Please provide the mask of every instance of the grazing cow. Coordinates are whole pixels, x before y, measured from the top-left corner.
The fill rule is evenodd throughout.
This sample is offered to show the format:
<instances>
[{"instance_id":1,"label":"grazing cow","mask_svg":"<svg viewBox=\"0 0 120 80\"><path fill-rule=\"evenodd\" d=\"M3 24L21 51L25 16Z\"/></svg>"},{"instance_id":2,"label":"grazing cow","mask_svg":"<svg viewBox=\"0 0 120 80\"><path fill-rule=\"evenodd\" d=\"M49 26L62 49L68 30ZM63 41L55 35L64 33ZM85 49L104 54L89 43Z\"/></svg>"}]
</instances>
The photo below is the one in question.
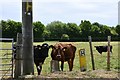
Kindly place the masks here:
<instances>
[{"instance_id":1,"label":"grazing cow","mask_svg":"<svg viewBox=\"0 0 120 80\"><path fill-rule=\"evenodd\" d=\"M48 58L48 53L50 46L46 43L44 43L44 45L43 43L41 47L40 45L34 46L34 62L36 66L38 74L39 76L40 74L42 69L42 65L44 62L46 58L47 56Z\"/></svg>"},{"instance_id":2,"label":"grazing cow","mask_svg":"<svg viewBox=\"0 0 120 80\"><path fill-rule=\"evenodd\" d=\"M69 71L72 71L74 58L75 58L76 47L71 44L67 44L57 43L59 44L54 44L56 45L52 46L52 50L51 54L52 60L56 60L61 61L61 69L63 72L64 62L67 61L69 66Z\"/></svg>"},{"instance_id":3,"label":"grazing cow","mask_svg":"<svg viewBox=\"0 0 120 80\"><path fill-rule=\"evenodd\" d=\"M107 52L108 50L108 46L94 46L99 53L102 54L102 52ZM112 46L110 46L110 51L112 54Z\"/></svg>"}]
</instances>

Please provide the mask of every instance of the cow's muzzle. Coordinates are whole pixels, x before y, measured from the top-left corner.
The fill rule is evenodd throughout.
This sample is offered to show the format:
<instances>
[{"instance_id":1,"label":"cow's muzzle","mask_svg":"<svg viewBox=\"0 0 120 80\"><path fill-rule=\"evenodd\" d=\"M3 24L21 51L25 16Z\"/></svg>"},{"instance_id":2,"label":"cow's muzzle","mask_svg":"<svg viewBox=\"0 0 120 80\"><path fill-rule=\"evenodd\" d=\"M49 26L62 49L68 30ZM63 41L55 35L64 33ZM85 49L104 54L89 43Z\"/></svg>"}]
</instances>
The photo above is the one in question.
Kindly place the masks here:
<instances>
[{"instance_id":1,"label":"cow's muzzle","mask_svg":"<svg viewBox=\"0 0 120 80\"><path fill-rule=\"evenodd\" d=\"M55 57L60 58L61 58L61 55L58 55Z\"/></svg>"}]
</instances>

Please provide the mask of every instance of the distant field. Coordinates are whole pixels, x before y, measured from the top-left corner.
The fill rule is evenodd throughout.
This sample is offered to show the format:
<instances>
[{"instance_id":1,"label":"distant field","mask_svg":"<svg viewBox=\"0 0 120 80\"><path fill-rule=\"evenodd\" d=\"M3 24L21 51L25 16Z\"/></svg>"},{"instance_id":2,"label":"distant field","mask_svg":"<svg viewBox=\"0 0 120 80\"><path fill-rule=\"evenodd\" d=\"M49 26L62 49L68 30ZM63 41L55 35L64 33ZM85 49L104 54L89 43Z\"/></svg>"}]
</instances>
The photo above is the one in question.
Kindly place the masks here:
<instances>
[{"instance_id":1,"label":"distant field","mask_svg":"<svg viewBox=\"0 0 120 80\"><path fill-rule=\"evenodd\" d=\"M117 43L119 42L111 42L112 47L113 45L113 51L112 49L113 53L112 52L110 62L110 67L111 71L107 72L109 71L106 71L107 65L107 53L104 53L101 55L98 53L94 46L101 45L107 45L107 42L92 42L92 46L94 55L95 69L97 70L93 71L92 70L91 58L90 53L89 42L69 42L73 44L77 47L76 55L75 57L73 71L71 72L69 72L69 70L67 62L65 62L64 66L64 70L63 72L59 72L55 73L56 74L50 72L50 64L51 58L50 54L52 49L49 50L49 57L47 57L44 64L43 65L43 69L41 75L45 77L49 76L50 77L63 77L61 78L66 77L81 77L79 76L87 77L91 77L95 78L98 77L99 79L101 73L101 77L105 78L110 77L110 76L106 76L106 75L110 75L111 73L111 78L112 77L114 78L118 77L118 69L120 69L120 67L118 65L118 46L120 46L120 44ZM78 51L79 49L83 49L83 48L85 49L87 64L87 71L84 73L80 71L80 67L79 60ZM50 41L52 42L35 42L34 45L41 45L43 43L48 43L49 45L53 45L58 42ZM8 44L9 47L10 43L2 43L3 47L8 47L3 45ZM35 75L37 75L36 68L35 66ZM67 43L69 43L68 41ZM100 74L97 74L98 73Z\"/></svg>"}]
</instances>

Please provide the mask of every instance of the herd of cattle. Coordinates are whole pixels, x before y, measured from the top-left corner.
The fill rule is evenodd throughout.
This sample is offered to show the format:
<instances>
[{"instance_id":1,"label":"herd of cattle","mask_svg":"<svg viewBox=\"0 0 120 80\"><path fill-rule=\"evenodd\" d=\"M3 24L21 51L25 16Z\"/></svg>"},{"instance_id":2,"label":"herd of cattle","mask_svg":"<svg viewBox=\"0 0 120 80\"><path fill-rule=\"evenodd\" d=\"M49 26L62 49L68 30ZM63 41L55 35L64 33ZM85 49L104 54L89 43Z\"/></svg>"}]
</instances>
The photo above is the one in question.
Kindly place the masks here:
<instances>
[{"instance_id":1,"label":"herd of cattle","mask_svg":"<svg viewBox=\"0 0 120 80\"><path fill-rule=\"evenodd\" d=\"M34 46L34 62L35 64L37 69L38 75L40 75L42 68L42 66L45 60L48 56L49 49L52 48L51 55L52 60L62 61L61 62L61 70L63 71L64 66L64 62L67 61L69 66L69 71L72 71L73 67L74 57L75 59L75 53L77 48L72 44L68 44L58 43L54 45L49 45L46 43L45 43L41 45ZM107 52L107 46L95 46L96 50L101 54L103 53L101 52ZM112 53L112 47L111 45L110 50ZM14 59L16 55L16 50L13 52L15 52L14 55L15 53Z\"/></svg>"}]
</instances>

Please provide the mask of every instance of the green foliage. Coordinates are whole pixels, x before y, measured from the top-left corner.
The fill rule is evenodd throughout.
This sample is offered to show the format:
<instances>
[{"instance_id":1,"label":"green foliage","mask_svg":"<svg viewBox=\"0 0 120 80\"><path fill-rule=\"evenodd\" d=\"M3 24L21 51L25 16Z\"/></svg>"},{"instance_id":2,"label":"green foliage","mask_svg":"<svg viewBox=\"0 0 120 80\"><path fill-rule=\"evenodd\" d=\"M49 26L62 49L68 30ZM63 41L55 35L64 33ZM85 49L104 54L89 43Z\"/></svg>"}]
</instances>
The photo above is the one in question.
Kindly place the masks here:
<instances>
[{"instance_id":1,"label":"green foliage","mask_svg":"<svg viewBox=\"0 0 120 80\"><path fill-rule=\"evenodd\" d=\"M100 28L96 25L92 25L91 30L91 34L92 36L96 36L100 34Z\"/></svg>"},{"instance_id":2,"label":"green foliage","mask_svg":"<svg viewBox=\"0 0 120 80\"><path fill-rule=\"evenodd\" d=\"M115 29L115 27L109 27L111 28L110 31L111 29L111 34L114 35L118 35Z\"/></svg>"},{"instance_id":3,"label":"green foliage","mask_svg":"<svg viewBox=\"0 0 120 80\"><path fill-rule=\"evenodd\" d=\"M117 25L115 30L116 30L117 33L120 37L120 25Z\"/></svg>"},{"instance_id":4,"label":"green foliage","mask_svg":"<svg viewBox=\"0 0 120 80\"><path fill-rule=\"evenodd\" d=\"M40 38L43 38L43 33L45 29L45 26L39 21L33 23L33 28L34 38L38 38L36 39Z\"/></svg>"},{"instance_id":5,"label":"green foliage","mask_svg":"<svg viewBox=\"0 0 120 80\"><path fill-rule=\"evenodd\" d=\"M22 24L20 22L16 22L12 20L5 21L3 20L1 21L2 31L2 37L15 38L16 38L17 33L21 33L22 32L21 28Z\"/></svg>"},{"instance_id":6,"label":"green foliage","mask_svg":"<svg viewBox=\"0 0 120 80\"><path fill-rule=\"evenodd\" d=\"M46 30L44 30L43 35L44 38L46 39L50 38L50 33L51 35L50 31Z\"/></svg>"},{"instance_id":7,"label":"green foliage","mask_svg":"<svg viewBox=\"0 0 120 80\"><path fill-rule=\"evenodd\" d=\"M85 21L82 20L80 25L78 26L81 28L82 32L82 36L86 37L90 35L90 33L92 25L90 22L90 21L83 20Z\"/></svg>"},{"instance_id":8,"label":"green foliage","mask_svg":"<svg viewBox=\"0 0 120 80\"><path fill-rule=\"evenodd\" d=\"M119 40L117 39L120 35L120 25L118 25L115 27L110 27L106 25L99 24L98 22L95 22L91 24L91 22L86 20L82 20L80 25L79 26L75 23L64 23L60 21L54 21L48 24L47 24L46 28L40 21L34 22L33 23L33 29L34 39L42 39L43 41L43 38L47 40L60 40L63 35L65 34L69 36L69 40L77 40L81 39L82 40L86 40L84 41L88 40L88 36L92 36L92 37L96 38L96 36L100 38L99 39L103 38L103 40L105 40L104 37L109 36L109 35L115 37L114 41L115 40ZM2 37L11 38L17 39L16 38L17 33L22 33L22 23L20 22L16 22L12 20L6 20L8 21L1 20L0 23L0 30L2 30ZM97 38L96 40L98 40Z\"/></svg>"},{"instance_id":9,"label":"green foliage","mask_svg":"<svg viewBox=\"0 0 120 80\"><path fill-rule=\"evenodd\" d=\"M69 40L69 36L67 34L63 34L61 37L61 40Z\"/></svg>"},{"instance_id":10,"label":"green foliage","mask_svg":"<svg viewBox=\"0 0 120 80\"><path fill-rule=\"evenodd\" d=\"M67 23L66 29L66 33L69 35L70 39L73 38L80 38L78 37L82 34L81 33L80 27L76 26L78 25L74 23Z\"/></svg>"},{"instance_id":11,"label":"green foliage","mask_svg":"<svg viewBox=\"0 0 120 80\"><path fill-rule=\"evenodd\" d=\"M64 26L66 26L66 24L59 21L56 21L52 22L46 26L46 28L51 34L50 33L50 38L54 38L59 39L61 38L62 34L64 34Z\"/></svg>"},{"instance_id":12,"label":"green foliage","mask_svg":"<svg viewBox=\"0 0 120 80\"><path fill-rule=\"evenodd\" d=\"M102 30L101 30L104 35L107 35L105 36L111 35L111 32L109 27L105 25L103 25Z\"/></svg>"}]
</instances>

